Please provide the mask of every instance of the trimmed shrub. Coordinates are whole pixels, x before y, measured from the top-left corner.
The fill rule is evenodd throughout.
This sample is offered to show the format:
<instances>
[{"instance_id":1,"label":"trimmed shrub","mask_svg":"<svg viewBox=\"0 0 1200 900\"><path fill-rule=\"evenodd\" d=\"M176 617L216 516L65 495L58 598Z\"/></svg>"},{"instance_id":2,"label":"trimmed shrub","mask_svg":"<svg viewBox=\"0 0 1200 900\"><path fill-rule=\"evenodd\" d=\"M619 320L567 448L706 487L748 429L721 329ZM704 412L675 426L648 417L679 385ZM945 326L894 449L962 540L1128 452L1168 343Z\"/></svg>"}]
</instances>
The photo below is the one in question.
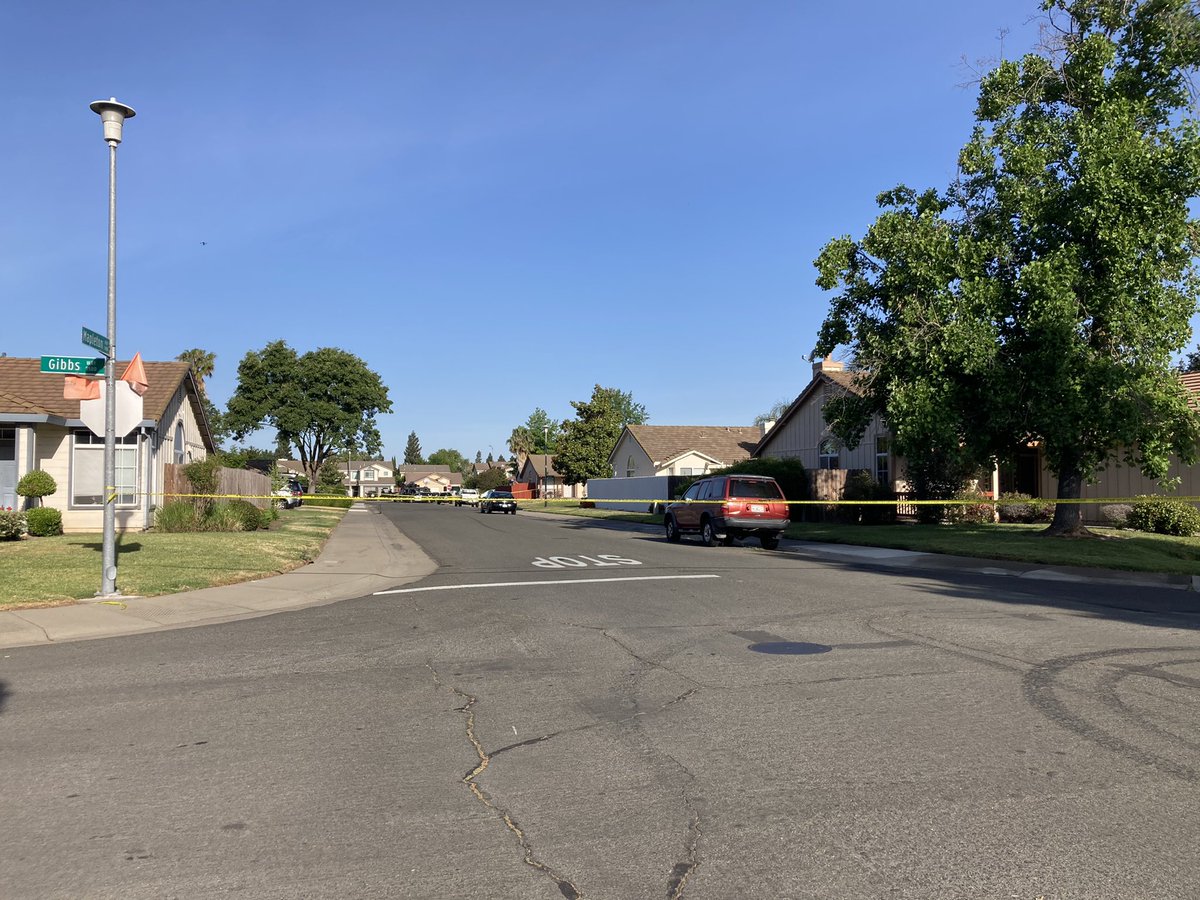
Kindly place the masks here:
<instances>
[{"instance_id":1,"label":"trimmed shrub","mask_svg":"<svg viewBox=\"0 0 1200 900\"><path fill-rule=\"evenodd\" d=\"M29 510L26 514L28 533L32 536L39 537L61 535L63 531L61 510L49 507L39 507Z\"/></svg>"},{"instance_id":2,"label":"trimmed shrub","mask_svg":"<svg viewBox=\"0 0 1200 900\"><path fill-rule=\"evenodd\" d=\"M227 502L231 514L237 521L239 525L237 530L246 531L254 531L264 527L261 510L248 500L235 499Z\"/></svg>"},{"instance_id":3,"label":"trimmed shrub","mask_svg":"<svg viewBox=\"0 0 1200 900\"><path fill-rule=\"evenodd\" d=\"M0 511L0 540L18 540L27 530L27 521L24 513L7 508Z\"/></svg>"},{"instance_id":4,"label":"trimmed shrub","mask_svg":"<svg viewBox=\"0 0 1200 900\"><path fill-rule=\"evenodd\" d=\"M1038 512L1033 502L1031 495L1017 492L1007 492L1000 495L997 511L1002 522L1009 523L1030 523L1035 521Z\"/></svg>"},{"instance_id":5,"label":"trimmed shrub","mask_svg":"<svg viewBox=\"0 0 1200 900\"><path fill-rule=\"evenodd\" d=\"M1157 496L1142 496L1135 499L1126 520L1127 526L1136 530L1174 536L1190 536L1200 531L1200 512L1187 502L1179 499Z\"/></svg>"},{"instance_id":6,"label":"trimmed shrub","mask_svg":"<svg viewBox=\"0 0 1200 900\"><path fill-rule=\"evenodd\" d=\"M188 501L171 501L161 506L155 513L155 528L166 533L177 533L194 532L202 530L201 524L202 520L195 505Z\"/></svg>"},{"instance_id":7,"label":"trimmed shrub","mask_svg":"<svg viewBox=\"0 0 1200 900\"><path fill-rule=\"evenodd\" d=\"M994 522L993 505L984 494L976 490L965 490L957 493L953 499L957 501L965 501L947 505L945 514L947 519L950 523L958 525L967 524L990 524Z\"/></svg>"},{"instance_id":8,"label":"trimmed shrub","mask_svg":"<svg viewBox=\"0 0 1200 900\"><path fill-rule=\"evenodd\" d=\"M864 470L855 470L848 475L842 495L843 503L837 507L838 519L844 522L867 525L890 524L896 522L896 507L875 503L860 505L851 505L851 501L865 501L895 500L895 493L880 483L871 473Z\"/></svg>"},{"instance_id":9,"label":"trimmed shrub","mask_svg":"<svg viewBox=\"0 0 1200 900\"><path fill-rule=\"evenodd\" d=\"M320 497L310 499L306 497L304 502L306 506L316 507L339 508L349 509L356 500L350 498Z\"/></svg>"},{"instance_id":10,"label":"trimmed shrub","mask_svg":"<svg viewBox=\"0 0 1200 900\"><path fill-rule=\"evenodd\" d=\"M1113 527L1122 528L1127 527L1127 522L1129 515L1132 511L1133 507L1128 504L1105 504L1100 509L1100 513L1105 522Z\"/></svg>"},{"instance_id":11,"label":"trimmed shrub","mask_svg":"<svg viewBox=\"0 0 1200 900\"><path fill-rule=\"evenodd\" d=\"M17 494L22 497L38 499L56 493L57 487L54 478L46 472L40 469L28 472L19 480L16 490Z\"/></svg>"}]
</instances>

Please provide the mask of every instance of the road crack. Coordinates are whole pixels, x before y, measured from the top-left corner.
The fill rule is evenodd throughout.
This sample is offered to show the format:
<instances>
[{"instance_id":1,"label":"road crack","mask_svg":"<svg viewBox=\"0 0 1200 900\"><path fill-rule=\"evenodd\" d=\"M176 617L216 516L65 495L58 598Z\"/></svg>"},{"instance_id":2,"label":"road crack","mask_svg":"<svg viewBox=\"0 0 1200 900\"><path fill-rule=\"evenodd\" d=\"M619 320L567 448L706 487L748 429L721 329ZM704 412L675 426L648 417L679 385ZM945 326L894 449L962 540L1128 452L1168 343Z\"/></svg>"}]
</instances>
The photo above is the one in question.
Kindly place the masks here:
<instances>
[{"instance_id":1,"label":"road crack","mask_svg":"<svg viewBox=\"0 0 1200 900\"><path fill-rule=\"evenodd\" d=\"M504 809L478 784L477 779L490 765L492 756L487 753L475 733L475 721L473 708L477 701L476 697L443 681L431 662L426 662L436 685L449 691L464 701L464 705L455 709L465 715L466 735L478 758L478 764L460 779L466 785L477 800L494 815L501 820L520 846L525 864L554 881L560 892L566 900L581 900L583 894L576 885L537 857L528 837L512 815ZM533 743L537 740L523 743Z\"/></svg>"}]
</instances>

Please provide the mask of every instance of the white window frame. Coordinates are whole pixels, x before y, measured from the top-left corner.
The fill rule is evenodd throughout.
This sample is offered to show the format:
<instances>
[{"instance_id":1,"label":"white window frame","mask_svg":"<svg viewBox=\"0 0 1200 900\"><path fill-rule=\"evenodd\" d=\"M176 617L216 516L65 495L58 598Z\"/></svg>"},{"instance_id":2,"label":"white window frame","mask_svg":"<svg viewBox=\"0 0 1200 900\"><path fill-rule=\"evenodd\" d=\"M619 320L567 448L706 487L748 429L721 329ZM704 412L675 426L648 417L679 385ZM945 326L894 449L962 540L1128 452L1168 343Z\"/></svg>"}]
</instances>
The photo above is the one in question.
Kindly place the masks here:
<instances>
[{"instance_id":1,"label":"white window frame","mask_svg":"<svg viewBox=\"0 0 1200 900\"><path fill-rule=\"evenodd\" d=\"M827 437L821 441L818 449L819 455L818 468L823 469L840 469L840 453L841 449L838 441L832 437Z\"/></svg>"},{"instance_id":2,"label":"white window frame","mask_svg":"<svg viewBox=\"0 0 1200 900\"><path fill-rule=\"evenodd\" d=\"M103 509L104 474L103 469L104 438L96 435L86 429L77 429L72 432L71 445L69 508L81 509ZM116 477L118 496L116 507L121 508L137 508L141 476L140 457L140 442L135 432L117 439ZM96 502L80 502L77 493L77 480L81 472L81 454L88 454L89 468L99 471L99 493L83 495L97 498Z\"/></svg>"}]
</instances>

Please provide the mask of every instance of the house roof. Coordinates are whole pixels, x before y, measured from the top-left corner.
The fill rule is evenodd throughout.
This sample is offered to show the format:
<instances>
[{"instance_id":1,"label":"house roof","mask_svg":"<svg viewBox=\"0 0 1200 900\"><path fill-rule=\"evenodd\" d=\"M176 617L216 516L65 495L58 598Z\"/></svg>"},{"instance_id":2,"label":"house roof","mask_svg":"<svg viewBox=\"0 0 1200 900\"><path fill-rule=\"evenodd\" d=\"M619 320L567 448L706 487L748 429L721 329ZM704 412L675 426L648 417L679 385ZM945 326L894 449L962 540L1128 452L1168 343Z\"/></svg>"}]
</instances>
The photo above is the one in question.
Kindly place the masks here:
<instances>
[{"instance_id":1,"label":"house roof","mask_svg":"<svg viewBox=\"0 0 1200 900\"><path fill-rule=\"evenodd\" d=\"M530 466L533 470L534 474L540 479L544 479L548 477L561 477L561 473L558 472L555 467L555 456L552 454L548 455L544 454L530 454L526 459L525 465ZM521 470L524 471L524 465Z\"/></svg>"},{"instance_id":2,"label":"house roof","mask_svg":"<svg viewBox=\"0 0 1200 900\"><path fill-rule=\"evenodd\" d=\"M831 369L817 372L809 383L797 397L778 420L757 443L752 452L752 456L758 457L777 434L782 433L782 428L804 405L818 389L831 384L851 393L861 394L862 390L858 383L862 373L854 370Z\"/></svg>"},{"instance_id":3,"label":"house roof","mask_svg":"<svg viewBox=\"0 0 1200 900\"><path fill-rule=\"evenodd\" d=\"M449 474L451 470L450 466L445 464L432 464L412 465L401 463L397 466L396 472L405 474L408 477L419 476L427 474Z\"/></svg>"},{"instance_id":4,"label":"house roof","mask_svg":"<svg viewBox=\"0 0 1200 900\"><path fill-rule=\"evenodd\" d=\"M0 416L7 414L38 415L65 421L77 421L80 417L80 401L64 399L63 394L63 377L40 372L41 361L37 358L0 357ZM144 420L159 422L180 386L186 384L197 420L201 424L206 446L214 450L198 388L188 363L179 361L144 361L144 366L149 387L143 398ZM115 365L118 377L129 364L129 360L118 360Z\"/></svg>"},{"instance_id":5,"label":"house roof","mask_svg":"<svg viewBox=\"0 0 1200 900\"><path fill-rule=\"evenodd\" d=\"M749 458L761 435L761 429L757 426L692 426L626 425L625 430L639 445L656 466L691 452L695 452L727 465ZM610 463L616 451L615 445L609 459Z\"/></svg>"}]
</instances>

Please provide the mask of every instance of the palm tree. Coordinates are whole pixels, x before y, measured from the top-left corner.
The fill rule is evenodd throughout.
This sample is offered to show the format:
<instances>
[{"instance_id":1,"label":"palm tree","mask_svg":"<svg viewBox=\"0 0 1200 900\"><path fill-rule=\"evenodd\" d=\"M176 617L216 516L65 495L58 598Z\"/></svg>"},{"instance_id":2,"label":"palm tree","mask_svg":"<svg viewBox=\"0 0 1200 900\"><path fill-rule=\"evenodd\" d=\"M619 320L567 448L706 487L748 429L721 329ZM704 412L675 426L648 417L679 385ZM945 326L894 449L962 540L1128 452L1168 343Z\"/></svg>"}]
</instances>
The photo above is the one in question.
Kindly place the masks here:
<instances>
[{"instance_id":1,"label":"palm tree","mask_svg":"<svg viewBox=\"0 0 1200 900\"><path fill-rule=\"evenodd\" d=\"M198 348L182 351L175 359L189 363L201 392L205 391L204 379L212 375L215 365L215 354Z\"/></svg>"}]
</instances>

